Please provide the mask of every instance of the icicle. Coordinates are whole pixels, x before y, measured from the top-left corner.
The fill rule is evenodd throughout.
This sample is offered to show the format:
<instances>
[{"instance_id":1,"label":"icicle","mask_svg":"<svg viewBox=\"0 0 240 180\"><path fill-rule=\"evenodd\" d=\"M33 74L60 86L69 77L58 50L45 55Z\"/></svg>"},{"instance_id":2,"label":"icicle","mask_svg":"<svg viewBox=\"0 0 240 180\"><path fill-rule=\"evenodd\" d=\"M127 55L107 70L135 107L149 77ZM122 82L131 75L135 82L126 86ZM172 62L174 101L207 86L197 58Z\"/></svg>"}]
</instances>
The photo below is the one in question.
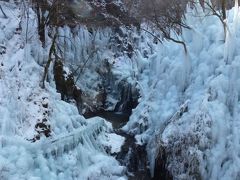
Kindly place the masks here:
<instances>
[{"instance_id":1,"label":"icicle","mask_svg":"<svg viewBox=\"0 0 240 180\"><path fill-rule=\"evenodd\" d=\"M66 153L68 152L68 144L64 144L64 148L63 152Z\"/></svg>"},{"instance_id":2,"label":"icicle","mask_svg":"<svg viewBox=\"0 0 240 180\"><path fill-rule=\"evenodd\" d=\"M91 150L95 149L92 142L91 141L88 135L85 136L87 137L85 137L88 144L90 150Z\"/></svg>"},{"instance_id":3,"label":"icicle","mask_svg":"<svg viewBox=\"0 0 240 180\"><path fill-rule=\"evenodd\" d=\"M84 147L87 147L85 148L90 149L90 146L86 138L85 137L84 135L83 137Z\"/></svg>"}]
</instances>

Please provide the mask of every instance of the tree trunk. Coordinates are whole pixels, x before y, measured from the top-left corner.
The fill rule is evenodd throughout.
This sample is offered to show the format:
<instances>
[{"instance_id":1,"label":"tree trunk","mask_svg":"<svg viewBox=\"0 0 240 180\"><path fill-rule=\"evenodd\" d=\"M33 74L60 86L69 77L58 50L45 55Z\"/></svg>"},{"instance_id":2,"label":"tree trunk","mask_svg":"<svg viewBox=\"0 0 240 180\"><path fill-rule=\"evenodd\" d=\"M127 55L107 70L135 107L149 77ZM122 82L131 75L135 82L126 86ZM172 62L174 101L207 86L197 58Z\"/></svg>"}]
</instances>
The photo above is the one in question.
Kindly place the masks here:
<instances>
[{"instance_id":1,"label":"tree trunk","mask_svg":"<svg viewBox=\"0 0 240 180\"><path fill-rule=\"evenodd\" d=\"M226 0L221 0L221 6L223 19L224 21L226 18Z\"/></svg>"}]
</instances>

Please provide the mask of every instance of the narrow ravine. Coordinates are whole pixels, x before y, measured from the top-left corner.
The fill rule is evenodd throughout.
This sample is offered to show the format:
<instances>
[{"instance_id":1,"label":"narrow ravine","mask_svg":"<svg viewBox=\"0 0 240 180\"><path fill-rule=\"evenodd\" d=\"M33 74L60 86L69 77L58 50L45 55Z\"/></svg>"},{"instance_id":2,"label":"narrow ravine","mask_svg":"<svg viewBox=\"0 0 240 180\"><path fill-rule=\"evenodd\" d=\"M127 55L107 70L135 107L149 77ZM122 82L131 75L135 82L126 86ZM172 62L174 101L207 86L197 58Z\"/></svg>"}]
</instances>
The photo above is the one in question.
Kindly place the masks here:
<instances>
[{"instance_id":1,"label":"narrow ravine","mask_svg":"<svg viewBox=\"0 0 240 180\"><path fill-rule=\"evenodd\" d=\"M83 91L82 93L74 83L72 76L66 80L64 77L64 67L62 63L55 63L55 79L57 91L61 93L61 98L68 102L70 98L75 100L80 114L81 114L87 119L95 117L99 117L103 118L112 124L113 130L112 132L125 138L125 141L121 148L121 151L112 155L119 161L121 165L127 167L127 173L128 179L132 180L136 180L165 179L171 179L168 175L167 171L165 167L166 161L164 158L160 157L156 160L157 167L156 165L155 170L154 176L156 177L151 178L148 161L146 149L146 145L137 145L134 135L129 134L121 130L122 127L127 124L132 113L132 109L136 108L138 104L138 97L140 96L138 90L137 90L129 85L119 86L122 87L117 90L122 93L118 93L108 92L116 99L120 98L120 99L113 111L98 110L100 109L104 109L104 107L100 107L94 108L90 103L89 108L95 110L94 112L90 111L85 112L85 114L82 114L80 106L86 102L87 102L91 102L91 98L88 97L87 99L82 97ZM105 98L100 98L103 102L99 104L105 104ZM131 92L133 88L135 91Z\"/></svg>"}]
</instances>

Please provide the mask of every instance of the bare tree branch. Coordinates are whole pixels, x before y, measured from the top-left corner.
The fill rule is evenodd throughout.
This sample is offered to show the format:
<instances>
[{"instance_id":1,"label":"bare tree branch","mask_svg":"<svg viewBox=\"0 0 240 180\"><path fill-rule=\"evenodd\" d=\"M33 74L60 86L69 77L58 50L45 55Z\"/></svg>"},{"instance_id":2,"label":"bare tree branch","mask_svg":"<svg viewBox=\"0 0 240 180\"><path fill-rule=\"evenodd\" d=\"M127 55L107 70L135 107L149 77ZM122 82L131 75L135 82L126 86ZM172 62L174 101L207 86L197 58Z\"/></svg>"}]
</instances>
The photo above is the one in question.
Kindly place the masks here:
<instances>
[{"instance_id":1,"label":"bare tree branch","mask_svg":"<svg viewBox=\"0 0 240 180\"><path fill-rule=\"evenodd\" d=\"M56 53L55 42L56 44L57 33L56 33L53 38L51 46L49 51L48 60L46 64L44 69L44 73L42 81L42 83L41 87L44 88L45 88L45 80L47 76L49 68L50 65L53 60L52 57L52 55L56 55L54 56L57 57Z\"/></svg>"},{"instance_id":2,"label":"bare tree branch","mask_svg":"<svg viewBox=\"0 0 240 180\"><path fill-rule=\"evenodd\" d=\"M3 10L1 5L0 4L0 9L1 11L4 16L4 18L7 18L7 16L5 12Z\"/></svg>"}]
</instances>

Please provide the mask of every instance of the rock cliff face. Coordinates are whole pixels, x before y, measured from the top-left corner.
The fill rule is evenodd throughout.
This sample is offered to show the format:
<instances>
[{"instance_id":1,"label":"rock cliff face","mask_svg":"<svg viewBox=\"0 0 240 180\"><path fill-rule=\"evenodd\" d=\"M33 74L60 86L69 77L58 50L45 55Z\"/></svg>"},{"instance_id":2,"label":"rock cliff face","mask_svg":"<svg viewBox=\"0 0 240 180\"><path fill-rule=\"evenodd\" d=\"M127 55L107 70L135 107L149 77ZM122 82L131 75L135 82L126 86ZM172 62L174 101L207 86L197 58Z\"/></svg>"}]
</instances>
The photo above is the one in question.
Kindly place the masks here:
<instances>
[{"instance_id":1,"label":"rock cliff face","mask_svg":"<svg viewBox=\"0 0 240 180\"><path fill-rule=\"evenodd\" d=\"M71 28L69 27L64 27L59 29L59 36L61 36L58 40L61 50L64 52L62 60L56 61L54 67L54 77L57 90L62 95L62 99L68 102L72 100L77 106L80 113L86 116L91 116L91 114L101 111L108 111L121 112L130 114L132 109L135 108L138 102L139 95L139 91L137 87L137 78L136 73L132 71L133 66L135 66L134 46L137 46L138 40L133 36L132 31L121 27L117 27L110 29L106 28L102 29L87 28L83 26Z\"/></svg>"},{"instance_id":2,"label":"rock cliff face","mask_svg":"<svg viewBox=\"0 0 240 180\"><path fill-rule=\"evenodd\" d=\"M91 94L87 91L82 90L77 86L75 81L76 77L72 73L66 74L69 73L64 70L64 66L62 61L56 61L54 65L54 79L56 84L56 88L59 93L61 93L61 99L68 102L74 102L77 106L80 113L84 115L88 116L92 113L95 113L101 111L111 111L125 113L131 115L131 110L136 107L138 103L139 93L138 89L136 88L136 84L132 84L126 79L121 79L119 80L117 76L113 73L110 65L107 61L103 63L101 67L96 69L97 73L100 77L99 84L98 82L97 88L90 89L95 93Z\"/></svg>"}]
</instances>

